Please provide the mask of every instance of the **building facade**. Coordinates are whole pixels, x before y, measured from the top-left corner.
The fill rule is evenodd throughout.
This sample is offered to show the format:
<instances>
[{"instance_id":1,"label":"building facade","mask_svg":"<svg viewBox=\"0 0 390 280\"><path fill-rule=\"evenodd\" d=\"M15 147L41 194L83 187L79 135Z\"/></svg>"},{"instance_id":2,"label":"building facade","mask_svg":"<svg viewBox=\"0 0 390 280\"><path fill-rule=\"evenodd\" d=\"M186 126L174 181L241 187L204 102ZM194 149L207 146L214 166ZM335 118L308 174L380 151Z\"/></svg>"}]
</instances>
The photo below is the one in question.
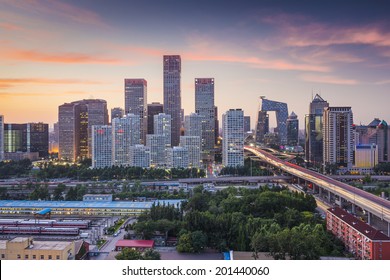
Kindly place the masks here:
<instances>
[{"instance_id":1,"label":"building facade","mask_svg":"<svg viewBox=\"0 0 390 280\"><path fill-rule=\"evenodd\" d=\"M125 114L133 114L140 117L140 131L141 143L144 144L146 140L147 128L147 81L144 79L125 79Z\"/></svg>"},{"instance_id":2,"label":"building facade","mask_svg":"<svg viewBox=\"0 0 390 280\"><path fill-rule=\"evenodd\" d=\"M152 102L152 103L147 105L147 134L154 134L154 116L159 114L162 113L163 113L163 104L162 104L158 102Z\"/></svg>"},{"instance_id":3,"label":"building facade","mask_svg":"<svg viewBox=\"0 0 390 280\"><path fill-rule=\"evenodd\" d=\"M340 167L351 169L353 163L353 152L354 148L353 129L353 115L351 107L328 107L324 109L323 120L323 165L335 164Z\"/></svg>"},{"instance_id":4,"label":"building facade","mask_svg":"<svg viewBox=\"0 0 390 280\"><path fill-rule=\"evenodd\" d=\"M176 147L168 148L167 153L167 166L170 168L188 168L189 164L189 153L187 148L179 146L174 146Z\"/></svg>"},{"instance_id":5,"label":"building facade","mask_svg":"<svg viewBox=\"0 0 390 280\"><path fill-rule=\"evenodd\" d=\"M151 167L165 167L166 165L166 152L168 148L167 149L166 142L166 138L164 135L154 134L147 134L146 139L146 145L150 151L150 163Z\"/></svg>"},{"instance_id":6,"label":"building facade","mask_svg":"<svg viewBox=\"0 0 390 280\"><path fill-rule=\"evenodd\" d=\"M165 138L165 143L166 147L171 147L171 138L172 140L171 134L172 130L171 128L172 120L171 116L164 113L160 113L160 114L154 116L154 134L159 135L163 135Z\"/></svg>"},{"instance_id":7,"label":"building facade","mask_svg":"<svg viewBox=\"0 0 390 280\"><path fill-rule=\"evenodd\" d=\"M136 167L149 168L151 163L151 158L150 151L149 147L142 145L137 145L130 147L130 160L129 165L132 166Z\"/></svg>"},{"instance_id":8,"label":"building facade","mask_svg":"<svg viewBox=\"0 0 390 280\"><path fill-rule=\"evenodd\" d=\"M171 144L176 147L179 143L181 123L180 113L181 111L181 57L178 55L163 55L163 84L164 106L164 113L171 116L172 120L171 129Z\"/></svg>"},{"instance_id":9,"label":"building facade","mask_svg":"<svg viewBox=\"0 0 390 280\"><path fill-rule=\"evenodd\" d=\"M326 217L326 222L327 230L329 231L344 243L348 251L354 255L357 259L370 260L390 260L390 238L378 230L365 223L359 219L340 208L336 207L327 210Z\"/></svg>"},{"instance_id":10,"label":"building facade","mask_svg":"<svg viewBox=\"0 0 390 280\"><path fill-rule=\"evenodd\" d=\"M244 116L244 132L248 132L251 131L251 120L250 116Z\"/></svg>"},{"instance_id":11,"label":"building facade","mask_svg":"<svg viewBox=\"0 0 390 280\"><path fill-rule=\"evenodd\" d=\"M298 145L299 123L298 117L293 111L288 118L287 121L287 145L292 146L296 146Z\"/></svg>"},{"instance_id":12,"label":"building facade","mask_svg":"<svg viewBox=\"0 0 390 280\"><path fill-rule=\"evenodd\" d=\"M4 116L2 115L0 115L0 163L3 159L4 161Z\"/></svg>"},{"instance_id":13,"label":"building facade","mask_svg":"<svg viewBox=\"0 0 390 280\"><path fill-rule=\"evenodd\" d=\"M121 118L113 119L112 124L112 139L113 143L112 148L112 164L114 165L121 166L119 165L128 166L129 164L129 159L130 147L135 145L140 144L140 117L133 114L129 114Z\"/></svg>"},{"instance_id":14,"label":"building facade","mask_svg":"<svg viewBox=\"0 0 390 280\"><path fill-rule=\"evenodd\" d=\"M113 145L112 138L112 125L96 125L92 127L92 168L99 168L110 167L113 165L112 160L112 143Z\"/></svg>"},{"instance_id":15,"label":"building facade","mask_svg":"<svg viewBox=\"0 0 390 280\"><path fill-rule=\"evenodd\" d=\"M264 143L265 139L265 135L269 133L269 116L267 112L265 111L261 111L261 109L258 113L258 117L256 125L256 133L255 138L257 143Z\"/></svg>"},{"instance_id":16,"label":"building facade","mask_svg":"<svg viewBox=\"0 0 390 280\"><path fill-rule=\"evenodd\" d=\"M111 123L114 118L121 118L125 115L124 111L125 110L119 107L116 107L111 109Z\"/></svg>"},{"instance_id":17,"label":"building facade","mask_svg":"<svg viewBox=\"0 0 390 280\"><path fill-rule=\"evenodd\" d=\"M323 158L323 112L326 107L329 107L329 103L317 94L313 99L309 106L309 114L305 116L305 157L308 162L315 164L322 164Z\"/></svg>"},{"instance_id":18,"label":"building facade","mask_svg":"<svg viewBox=\"0 0 390 280\"><path fill-rule=\"evenodd\" d=\"M355 146L355 164L354 166L358 168L374 168L378 163L379 162L378 157L378 146L375 144L360 144Z\"/></svg>"},{"instance_id":19,"label":"building facade","mask_svg":"<svg viewBox=\"0 0 390 280\"><path fill-rule=\"evenodd\" d=\"M231 109L223 115L223 127L222 156L222 162L224 166L228 166L232 167L245 165L244 164L244 115L242 109Z\"/></svg>"},{"instance_id":20,"label":"building facade","mask_svg":"<svg viewBox=\"0 0 390 280\"><path fill-rule=\"evenodd\" d=\"M197 168L201 167L201 138L198 136L181 136L180 139L180 146L186 148L188 151L188 166Z\"/></svg>"},{"instance_id":21,"label":"building facade","mask_svg":"<svg viewBox=\"0 0 390 280\"><path fill-rule=\"evenodd\" d=\"M195 136L202 137L203 133L202 134L203 123L204 117L196 113L192 113L192 114L185 116L184 126L185 130L184 136ZM202 145L204 147L203 142Z\"/></svg>"}]
</instances>

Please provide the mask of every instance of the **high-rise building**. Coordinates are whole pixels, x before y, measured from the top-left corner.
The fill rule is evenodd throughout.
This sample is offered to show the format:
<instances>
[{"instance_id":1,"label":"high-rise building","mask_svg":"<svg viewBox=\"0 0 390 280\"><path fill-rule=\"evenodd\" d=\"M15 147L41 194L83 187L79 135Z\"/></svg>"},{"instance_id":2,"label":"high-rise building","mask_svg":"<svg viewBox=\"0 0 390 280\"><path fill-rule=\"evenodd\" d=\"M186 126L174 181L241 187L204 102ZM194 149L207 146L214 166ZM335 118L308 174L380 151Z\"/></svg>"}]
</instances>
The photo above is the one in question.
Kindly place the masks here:
<instances>
[{"instance_id":1,"label":"high-rise building","mask_svg":"<svg viewBox=\"0 0 390 280\"><path fill-rule=\"evenodd\" d=\"M172 119L171 132L171 144L176 147L179 143L181 123L180 115L181 109L181 57L178 55L163 55L163 73L164 95L164 113L170 115Z\"/></svg>"},{"instance_id":2,"label":"high-rise building","mask_svg":"<svg viewBox=\"0 0 390 280\"><path fill-rule=\"evenodd\" d=\"M4 151L7 153L21 152L32 153L38 153L38 157L42 158L48 156L49 146L49 138L48 124L40 123L29 123L25 124L6 124L3 126L4 132Z\"/></svg>"},{"instance_id":3,"label":"high-rise building","mask_svg":"<svg viewBox=\"0 0 390 280\"><path fill-rule=\"evenodd\" d=\"M321 164L323 160L323 114L324 108L329 107L329 103L320 96L316 94L309 107L309 114L305 116L305 157L307 161L316 164Z\"/></svg>"},{"instance_id":4,"label":"high-rise building","mask_svg":"<svg viewBox=\"0 0 390 280\"><path fill-rule=\"evenodd\" d=\"M144 79L125 79L125 114L133 114L140 117L140 131L141 143L144 144L146 140L147 126L147 81Z\"/></svg>"},{"instance_id":5,"label":"high-rise building","mask_svg":"<svg viewBox=\"0 0 390 280\"><path fill-rule=\"evenodd\" d=\"M112 165L112 125L93 125L92 128L92 168L98 168L111 167Z\"/></svg>"},{"instance_id":6,"label":"high-rise building","mask_svg":"<svg viewBox=\"0 0 390 280\"><path fill-rule=\"evenodd\" d=\"M202 149L205 153L213 151L215 143L215 122L214 89L214 78L195 78L195 112L202 117Z\"/></svg>"},{"instance_id":7,"label":"high-rise building","mask_svg":"<svg viewBox=\"0 0 390 280\"><path fill-rule=\"evenodd\" d=\"M287 145L292 146L296 146L298 145L298 141L299 125L298 117L293 111L288 118L287 121Z\"/></svg>"},{"instance_id":8,"label":"high-rise building","mask_svg":"<svg viewBox=\"0 0 390 280\"><path fill-rule=\"evenodd\" d=\"M74 161L80 159L91 157L92 151L91 152L92 136L92 125L108 125L108 116L107 103L105 100L95 99L87 99L64 104L59 106L58 124L59 126L59 158Z\"/></svg>"},{"instance_id":9,"label":"high-rise building","mask_svg":"<svg viewBox=\"0 0 390 280\"><path fill-rule=\"evenodd\" d=\"M250 116L244 116L244 132L248 132L251 131L251 121Z\"/></svg>"},{"instance_id":10,"label":"high-rise building","mask_svg":"<svg viewBox=\"0 0 390 280\"><path fill-rule=\"evenodd\" d=\"M0 115L0 163L3 159L4 161L4 116L2 115Z\"/></svg>"},{"instance_id":11,"label":"high-rise building","mask_svg":"<svg viewBox=\"0 0 390 280\"><path fill-rule=\"evenodd\" d=\"M150 152L150 163L152 167L162 167L166 166L166 150L168 149L166 146L166 138L164 135L152 134L147 134L146 139L146 146L149 148Z\"/></svg>"},{"instance_id":12,"label":"high-rise building","mask_svg":"<svg viewBox=\"0 0 390 280\"><path fill-rule=\"evenodd\" d=\"M121 165L125 166L129 165L129 159L130 147L135 145L140 144L140 117L136 115L132 114L128 114L121 118L116 118L112 120L112 139L113 143L112 148L112 160L113 165L119 166Z\"/></svg>"},{"instance_id":13,"label":"high-rise building","mask_svg":"<svg viewBox=\"0 0 390 280\"><path fill-rule=\"evenodd\" d=\"M185 116L184 126L185 128L185 136L195 136L202 137L202 130L204 117L196 113L192 113L189 115Z\"/></svg>"},{"instance_id":14,"label":"high-rise building","mask_svg":"<svg viewBox=\"0 0 390 280\"><path fill-rule=\"evenodd\" d=\"M186 147L176 146L175 147L169 148L167 150L167 166L170 168L188 168L189 164L189 155L188 150Z\"/></svg>"},{"instance_id":15,"label":"high-rise building","mask_svg":"<svg viewBox=\"0 0 390 280\"><path fill-rule=\"evenodd\" d=\"M232 167L245 165L244 164L244 115L242 109L231 109L223 115L222 125L223 125L222 158L222 162L224 166L228 166Z\"/></svg>"},{"instance_id":16,"label":"high-rise building","mask_svg":"<svg viewBox=\"0 0 390 280\"><path fill-rule=\"evenodd\" d=\"M328 107L324 109L323 120L323 161L324 165L329 164L335 164L340 167L351 168L353 163L353 152L354 148L353 129L353 115L351 107Z\"/></svg>"},{"instance_id":17,"label":"high-rise building","mask_svg":"<svg viewBox=\"0 0 390 280\"><path fill-rule=\"evenodd\" d=\"M258 111L258 117L256 127L256 136L255 136L257 144L258 143L264 143L265 141L265 135L269 133L269 116L267 112L265 111L260 111L262 110Z\"/></svg>"},{"instance_id":18,"label":"high-rise building","mask_svg":"<svg viewBox=\"0 0 390 280\"><path fill-rule=\"evenodd\" d=\"M119 107L116 107L111 109L111 123L114 118L121 118L125 115L124 113L124 109L123 109Z\"/></svg>"},{"instance_id":19,"label":"high-rise building","mask_svg":"<svg viewBox=\"0 0 390 280\"><path fill-rule=\"evenodd\" d=\"M355 146L355 164L354 166L358 168L374 168L378 163L378 146L375 144L360 144Z\"/></svg>"},{"instance_id":20,"label":"high-rise building","mask_svg":"<svg viewBox=\"0 0 390 280\"><path fill-rule=\"evenodd\" d=\"M152 104L148 104L147 107L147 134L154 134L154 116L159 114L162 113L163 113L163 104L162 104L158 102L152 102Z\"/></svg>"},{"instance_id":21,"label":"high-rise building","mask_svg":"<svg viewBox=\"0 0 390 280\"><path fill-rule=\"evenodd\" d=\"M148 168L150 167L151 159L150 151L149 147L142 145L137 145L130 147L130 160L129 165L132 166L137 167Z\"/></svg>"},{"instance_id":22,"label":"high-rise building","mask_svg":"<svg viewBox=\"0 0 390 280\"><path fill-rule=\"evenodd\" d=\"M160 113L160 114L154 116L154 134L159 135L163 135L165 138L165 143L166 147L171 147L171 128L172 120L171 116L164 113Z\"/></svg>"},{"instance_id":23,"label":"high-rise building","mask_svg":"<svg viewBox=\"0 0 390 280\"><path fill-rule=\"evenodd\" d=\"M188 163L190 167L194 167L198 168L201 167L201 140L199 136L181 136L180 139L180 146L188 149Z\"/></svg>"},{"instance_id":24,"label":"high-rise building","mask_svg":"<svg viewBox=\"0 0 390 280\"><path fill-rule=\"evenodd\" d=\"M214 113L215 123L215 143L213 144L217 145L218 144L219 132L219 126L218 111L218 107L216 106L214 106L214 111L215 115Z\"/></svg>"}]
</instances>

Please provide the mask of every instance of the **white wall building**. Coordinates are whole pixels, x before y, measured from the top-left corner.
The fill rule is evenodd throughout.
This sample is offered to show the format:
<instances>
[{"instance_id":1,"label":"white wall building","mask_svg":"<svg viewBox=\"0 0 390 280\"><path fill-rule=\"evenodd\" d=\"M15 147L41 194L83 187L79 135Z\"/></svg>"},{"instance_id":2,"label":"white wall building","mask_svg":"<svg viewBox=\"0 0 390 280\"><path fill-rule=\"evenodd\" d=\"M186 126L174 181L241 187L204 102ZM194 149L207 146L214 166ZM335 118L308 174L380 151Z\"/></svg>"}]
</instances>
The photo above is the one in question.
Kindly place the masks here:
<instances>
[{"instance_id":1,"label":"white wall building","mask_svg":"<svg viewBox=\"0 0 390 280\"><path fill-rule=\"evenodd\" d=\"M355 146L355 167L362 168L372 168L376 166L374 165L377 165L379 161L378 156L378 146L375 144L361 144Z\"/></svg>"},{"instance_id":2,"label":"white wall building","mask_svg":"<svg viewBox=\"0 0 390 280\"><path fill-rule=\"evenodd\" d=\"M152 134L147 134L146 137L146 146L149 148L150 152L150 163L151 167L162 167L166 166L166 138L164 135Z\"/></svg>"},{"instance_id":3,"label":"white wall building","mask_svg":"<svg viewBox=\"0 0 390 280\"><path fill-rule=\"evenodd\" d=\"M157 135L163 135L165 139L165 143L166 147L171 147L171 127L172 119L170 115L164 113L160 113L160 114L154 116L154 134Z\"/></svg>"},{"instance_id":4,"label":"white wall building","mask_svg":"<svg viewBox=\"0 0 390 280\"><path fill-rule=\"evenodd\" d=\"M143 145L136 145L131 147L130 148L130 157L129 165L132 166L145 168L149 168L150 167L151 159L150 151L149 147L147 147Z\"/></svg>"},{"instance_id":5,"label":"white wall building","mask_svg":"<svg viewBox=\"0 0 390 280\"><path fill-rule=\"evenodd\" d=\"M92 168L97 168L112 167L112 127L109 125L93 125L92 128Z\"/></svg>"},{"instance_id":6,"label":"white wall building","mask_svg":"<svg viewBox=\"0 0 390 280\"><path fill-rule=\"evenodd\" d=\"M188 155L189 167L194 167L198 168L201 167L201 138L198 136L181 136L180 139L180 146L188 149Z\"/></svg>"},{"instance_id":7,"label":"white wall building","mask_svg":"<svg viewBox=\"0 0 390 280\"><path fill-rule=\"evenodd\" d=\"M224 166L229 166L233 167L238 166L244 166L244 113L241 109L231 109L224 114L222 122L223 130L222 153L222 162Z\"/></svg>"},{"instance_id":8,"label":"white wall building","mask_svg":"<svg viewBox=\"0 0 390 280\"><path fill-rule=\"evenodd\" d=\"M176 146L175 147L169 148L167 151L167 164L169 168L188 168L189 164L189 156L188 149L184 147Z\"/></svg>"}]
</instances>

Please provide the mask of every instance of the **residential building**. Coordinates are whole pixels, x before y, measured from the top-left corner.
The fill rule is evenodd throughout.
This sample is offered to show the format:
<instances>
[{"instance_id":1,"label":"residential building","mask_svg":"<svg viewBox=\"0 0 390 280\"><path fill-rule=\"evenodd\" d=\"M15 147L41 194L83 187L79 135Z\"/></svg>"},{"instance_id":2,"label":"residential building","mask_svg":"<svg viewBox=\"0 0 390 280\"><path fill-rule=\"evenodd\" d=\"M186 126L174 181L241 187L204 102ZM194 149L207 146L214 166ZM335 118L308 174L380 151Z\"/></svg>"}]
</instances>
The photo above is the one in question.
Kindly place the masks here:
<instances>
[{"instance_id":1,"label":"residential building","mask_svg":"<svg viewBox=\"0 0 390 280\"><path fill-rule=\"evenodd\" d=\"M328 107L324 109L323 118L323 165L334 164L340 167L349 169L352 168L353 160L354 141L353 136L353 115L351 107Z\"/></svg>"},{"instance_id":2,"label":"residential building","mask_svg":"<svg viewBox=\"0 0 390 280\"><path fill-rule=\"evenodd\" d=\"M175 147L169 148L167 150L167 166L170 168L188 168L189 166L189 153L187 147L176 146Z\"/></svg>"},{"instance_id":3,"label":"residential building","mask_svg":"<svg viewBox=\"0 0 390 280\"><path fill-rule=\"evenodd\" d=\"M194 167L198 168L201 167L201 140L200 136L181 136L180 139L180 146L186 148L188 151L188 163L189 167Z\"/></svg>"},{"instance_id":4,"label":"residential building","mask_svg":"<svg viewBox=\"0 0 390 280\"><path fill-rule=\"evenodd\" d=\"M344 243L348 251L354 255L357 259L370 260L390 260L390 238L380 231L374 228L342 209L337 207L333 208L328 208L326 215L326 222L327 230L329 231Z\"/></svg>"},{"instance_id":5,"label":"residential building","mask_svg":"<svg viewBox=\"0 0 390 280\"><path fill-rule=\"evenodd\" d=\"M31 237L16 237L10 240L0 240L0 250L1 260L75 260L75 246L74 242L66 241L36 241Z\"/></svg>"},{"instance_id":6,"label":"residential building","mask_svg":"<svg viewBox=\"0 0 390 280\"><path fill-rule=\"evenodd\" d=\"M147 134L154 134L154 116L159 114L162 113L163 113L163 104L162 104L158 102L152 102L152 103L147 105Z\"/></svg>"},{"instance_id":7,"label":"residential building","mask_svg":"<svg viewBox=\"0 0 390 280\"><path fill-rule=\"evenodd\" d=\"M189 115L185 116L184 126L185 128L185 136L195 136L202 137L202 130L204 117L196 113L192 113ZM205 147L202 143L202 147L204 148Z\"/></svg>"},{"instance_id":8,"label":"residential building","mask_svg":"<svg viewBox=\"0 0 390 280\"><path fill-rule=\"evenodd\" d=\"M130 148L130 158L129 165L132 166L136 167L149 168L151 163L151 156L149 147L142 145L136 145L131 147Z\"/></svg>"},{"instance_id":9,"label":"residential building","mask_svg":"<svg viewBox=\"0 0 390 280\"><path fill-rule=\"evenodd\" d=\"M287 121L287 145L292 146L296 146L298 145L298 141L299 125L298 117L293 111L288 118Z\"/></svg>"},{"instance_id":10,"label":"residential building","mask_svg":"<svg viewBox=\"0 0 390 280\"><path fill-rule=\"evenodd\" d=\"M180 115L181 109L181 57L178 55L163 55L163 85L164 107L164 113L171 116L172 120L171 129L171 145L176 146L180 143L179 142L181 123Z\"/></svg>"},{"instance_id":11,"label":"residential building","mask_svg":"<svg viewBox=\"0 0 390 280\"><path fill-rule=\"evenodd\" d=\"M92 128L92 168L99 168L110 167L113 165L112 158L112 148L113 144L112 137L113 136L112 131L112 125L93 125Z\"/></svg>"},{"instance_id":12,"label":"residential building","mask_svg":"<svg viewBox=\"0 0 390 280\"><path fill-rule=\"evenodd\" d=\"M316 94L309 106L309 114L305 116L305 157L307 161L315 165L322 164L323 158L323 112L326 107L329 107L329 103L320 96Z\"/></svg>"},{"instance_id":13,"label":"residential building","mask_svg":"<svg viewBox=\"0 0 390 280\"><path fill-rule=\"evenodd\" d=\"M116 244L115 245L115 251L121 251L126 248L133 249L135 249L142 252L143 251L147 249L153 249L154 247L154 240L129 240L121 239L123 240L118 240Z\"/></svg>"},{"instance_id":14,"label":"residential building","mask_svg":"<svg viewBox=\"0 0 390 280\"><path fill-rule=\"evenodd\" d=\"M171 147L171 132L172 132L171 128L172 120L171 116L164 113L160 113L160 114L154 116L154 134L161 135L165 136L165 143L166 147Z\"/></svg>"},{"instance_id":15,"label":"residential building","mask_svg":"<svg viewBox=\"0 0 390 280\"><path fill-rule=\"evenodd\" d=\"M133 114L128 114L121 118L117 118L113 119L112 124L112 139L113 143L112 148L112 164L118 166L122 165L125 166L129 166L129 159L130 147L135 145L140 144L140 117Z\"/></svg>"},{"instance_id":16,"label":"residential building","mask_svg":"<svg viewBox=\"0 0 390 280\"><path fill-rule=\"evenodd\" d=\"M224 166L229 166L233 167L238 166L244 166L244 115L242 109L231 109L223 115L223 124L222 158L222 162Z\"/></svg>"},{"instance_id":17,"label":"residential building","mask_svg":"<svg viewBox=\"0 0 390 280\"><path fill-rule=\"evenodd\" d=\"M166 148L167 150L166 142L166 138L164 135L152 134L147 134L146 139L146 145L150 151L150 161L151 167L162 167L166 166Z\"/></svg>"},{"instance_id":18,"label":"residential building","mask_svg":"<svg viewBox=\"0 0 390 280\"><path fill-rule=\"evenodd\" d=\"M145 144L147 131L147 81L144 79L125 79L125 114L133 114L140 117L140 135L141 139L140 143Z\"/></svg>"}]
</instances>

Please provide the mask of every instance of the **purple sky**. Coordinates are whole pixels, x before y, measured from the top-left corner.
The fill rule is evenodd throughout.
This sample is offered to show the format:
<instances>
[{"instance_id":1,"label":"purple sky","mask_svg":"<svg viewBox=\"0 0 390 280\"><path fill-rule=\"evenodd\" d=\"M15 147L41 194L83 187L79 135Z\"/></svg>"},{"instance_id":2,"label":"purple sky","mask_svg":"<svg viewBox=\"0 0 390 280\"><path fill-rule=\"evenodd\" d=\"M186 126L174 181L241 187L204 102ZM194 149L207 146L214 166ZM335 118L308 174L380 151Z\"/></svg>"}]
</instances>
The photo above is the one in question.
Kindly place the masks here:
<instances>
[{"instance_id":1,"label":"purple sky","mask_svg":"<svg viewBox=\"0 0 390 280\"><path fill-rule=\"evenodd\" d=\"M265 96L269 99L288 103L290 114L293 110L299 117L301 129L313 93L318 93L333 106L352 106L355 123L369 123L375 116L390 122L390 1L202 1L107 1L99 0L81 1L33 0L29 1L0 0L0 114L5 115L5 122L57 122L58 105L85 98L101 98L107 100L109 108L124 106L123 85L124 78L145 78L148 82L148 103L162 100L162 55L167 54L179 54L182 58L182 104L186 115L194 111L194 79L200 77L215 77L216 102L220 114L231 108L242 108L252 119L252 129L255 123L259 96ZM272 118L271 125L276 123Z\"/></svg>"}]
</instances>

